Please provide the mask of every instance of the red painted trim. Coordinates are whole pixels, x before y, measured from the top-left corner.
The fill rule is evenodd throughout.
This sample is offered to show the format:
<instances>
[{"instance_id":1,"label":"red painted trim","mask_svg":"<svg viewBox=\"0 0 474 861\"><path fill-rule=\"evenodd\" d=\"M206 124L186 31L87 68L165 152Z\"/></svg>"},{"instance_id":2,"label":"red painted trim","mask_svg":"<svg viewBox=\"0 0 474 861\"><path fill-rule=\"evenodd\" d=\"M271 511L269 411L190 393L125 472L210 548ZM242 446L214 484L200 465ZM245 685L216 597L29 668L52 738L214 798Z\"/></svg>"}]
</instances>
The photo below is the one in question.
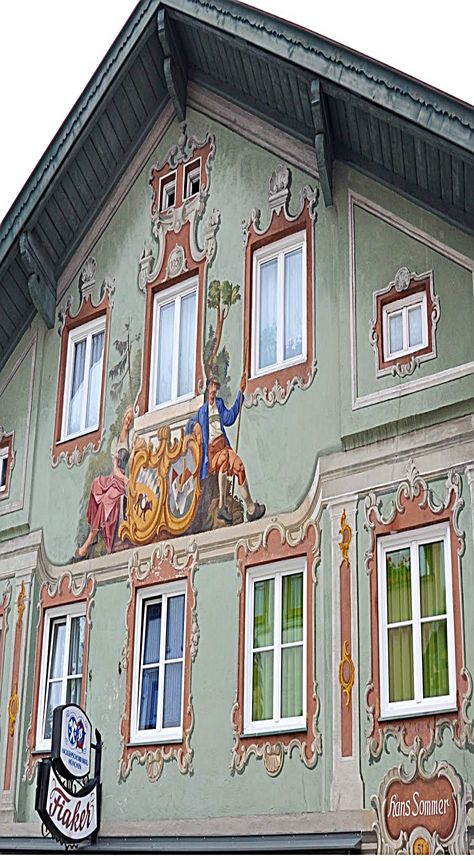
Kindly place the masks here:
<instances>
[{"instance_id":1,"label":"red painted trim","mask_svg":"<svg viewBox=\"0 0 474 861\"><path fill-rule=\"evenodd\" d=\"M40 618L37 630L35 667L34 678L32 711L30 724L27 734L27 750L28 756L27 775L31 777L36 762L47 754L43 752L34 753L36 744L42 657L42 649L46 611L55 607L64 607L65 614L71 605L85 602L85 632L80 706L85 709L86 702L87 672L90 628L89 619L90 606L95 587L92 577L88 578L80 595L73 592L71 586L71 580L70 575L62 578L54 595L50 594L47 583L42 584L39 605Z\"/></svg>"},{"instance_id":2,"label":"red painted trim","mask_svg":"<svg viewBox=\"0 0 474 861\"><path fill-rule=\"evenodd\" d=\"M245 259L244 328L245 343L248 344L246 370L248 380L246 392L250 395L258 388L266 388L271 389L277 380L283 388L295 375L304 377L309 374L314 358L314 309L313 292L314 276L313 253L313 224L307 207L296 221L288 222L284 207L278 213L273 209L270 225L263 235L257 234L253 222L250 226ZM307 355L305 361L286 367L278 368L268 373L252 377L252 310L254 301L253 296L253 253L260 248L302 231L306 233L306 331Z\"/></svg>"},{"instance_id":3,"label":"red painted trim","mask_svg":"<svg viewBox=\"0 0 474 861\"><path fill-rule=\"evenodd\" d=\"M460 698L467 689L467 683L461 672L463 665L463 646L459 558L457 552L458 541L454 528L451 509L449 505L438 514L434 514L428 507L420 508L421 488L414 500L404 499L404 511L398 514L388 526L375 521L374 532L374 551L370 566L370 586L371 652L373 689L368 700L368 705L374 706L374 723L372 737L388 730L403 731L405 744L414 745L418 736L422 746L427 747L438 720L457 722ZM450 531L455 652L456 682L458 710L452 713L430 714L406 718L380 721L380 686L378 589L377 566L377 539L386 534L400 533L420 527L436 524L442 522L449 522Z\"/></svg>"},{"instance_id":4,"label":"red painted trim","mask_svg":"<svg viewBox=\"0 0 474 861\"><path fill-rule=\"evenodd\" d=\"M76 449L82 454L87 446L92 445L97 451L102 438L104 414L110 321L110 303L109 294L106 290L101 301L97 306L93 305L90 295L85 297L76 316L71 316L67 309L65 322L61 335L61 345L58 382L58 388L54 434L52 449L53 464L56 465L60 457L63 453L70 464L72 456ZM99 426L97 430L89 433L80 435L65 441L61 441L64 398L64 393L69 334L77 328L102 316L105 317L104 352L103 357L101 393L99 416Z\"/></svg>"}]
</instances>

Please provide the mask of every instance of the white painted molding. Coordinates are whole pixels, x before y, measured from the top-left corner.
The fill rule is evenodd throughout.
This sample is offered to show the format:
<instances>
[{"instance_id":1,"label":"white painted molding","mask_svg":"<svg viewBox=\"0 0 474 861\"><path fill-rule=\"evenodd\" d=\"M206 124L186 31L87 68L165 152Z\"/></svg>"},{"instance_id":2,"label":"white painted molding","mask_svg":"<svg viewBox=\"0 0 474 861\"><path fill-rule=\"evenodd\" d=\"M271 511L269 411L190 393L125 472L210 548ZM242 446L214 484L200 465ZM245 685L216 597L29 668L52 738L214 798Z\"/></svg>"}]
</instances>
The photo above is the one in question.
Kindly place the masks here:
<instances>
[{"instance_id":1,"label":"white painted molding","mask_svg":"<svg viewBox=\"0 0 474 861\"><path fill-rule=\"evenodd\" d=\"M352 411L398 398L474 374L474 361L466 363L414 380L364 395L359 395L358 390L357 340L356 307L356 251L354 225L354 210L356 206L418 241L470 272L473 283L473 299L474 297L474 260L464 255L420 229L349 188L348 193L349 251L349 285L352 404Z\"/></svg>"}]
</instances>

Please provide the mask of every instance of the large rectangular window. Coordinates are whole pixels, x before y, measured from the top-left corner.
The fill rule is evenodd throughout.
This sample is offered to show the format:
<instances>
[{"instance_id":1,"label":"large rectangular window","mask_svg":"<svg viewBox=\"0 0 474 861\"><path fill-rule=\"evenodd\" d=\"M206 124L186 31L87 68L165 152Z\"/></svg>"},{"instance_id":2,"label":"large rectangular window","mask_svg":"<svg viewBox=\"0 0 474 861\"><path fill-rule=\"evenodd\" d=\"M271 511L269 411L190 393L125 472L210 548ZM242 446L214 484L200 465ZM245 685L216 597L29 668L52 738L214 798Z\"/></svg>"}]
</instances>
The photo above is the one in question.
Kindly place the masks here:
<instances>
[{"instance_id":1,"label":"large rectangular window","mask_svg":"<svg viewBox=\"0 0 474 861\"><path fill-rule=\"evenodd\" d=\"M67 610L63 607L47 611L45 615L39 701L39 711L37 725L37 749L48 749L51 742L53 711L56 706L68 703L80 704L81 700L84 670L83 666L86 622L84 605L80 605Z\"/></svg>"},{"instance_id":2,"label":"large rectangular window","mask_svg":"<svg viewBox=\"0 0 474 861\"><path fill-rule=\"evenodd\" d=\"M306 729L306 587L305 582L306 560L302 558L248 569L247 605L246 612L246 639L244 733Z\"/></svg>"},{"instance_id":3,"label":"large rectangular window","mask_svg":"<svg viewBox=\"0 0 474 861\"><path fill-rule=\"evenodd\" d=\"M132 726L131 741L173 741L182 738L182 710L184 670L185 592L173 584L158 594L151 588L140 590L137 599L134 672L132 702Z\"/></svg>"},{"instance_id":4,"label":"large rectangular window","mask_svg":"<svg viewBox=\"0 0 474 861\"><path fill-rule=\"evenodd\" d=\"M297 233L277 242L262 247L254 252L253 257L252 354L252 377L275 369L306 361L306 331L307 327L306 312L306 233Z\"/></svg>"},{"instance_id":5,"label":"large rectangular window","mask_svg":"<svg viewBox=\"0 0 474 861\"><path fill-rule=\"evenodd\" d=\"M149 410L194 396L195 387L197 311L197 287L195 279L178 285L155 295Z\"/></svg>"},{"instance_id":6,"label":"large rectangular window","mask_svg":"<svg viewBox=\"0 0 474 861\"><path fill-rule=\"evenodd\" d=\"M65 378L62 430L62 440L97 430L99 426L103 371L103 361L105 337L105 316L104 316L69 331Z\"/></svg>"},{"instance_id":7,"label":"large rectangular window","mask_svg":"<svg viewBox=\"0 0 474 861\"><path fill-rule=\"evenodd\" d=\"M380 602L380 644L381 718L456 709L454 631L449 526L442 523L433 526L378 538L378 555Z\"/></svg>"}]
</instances>

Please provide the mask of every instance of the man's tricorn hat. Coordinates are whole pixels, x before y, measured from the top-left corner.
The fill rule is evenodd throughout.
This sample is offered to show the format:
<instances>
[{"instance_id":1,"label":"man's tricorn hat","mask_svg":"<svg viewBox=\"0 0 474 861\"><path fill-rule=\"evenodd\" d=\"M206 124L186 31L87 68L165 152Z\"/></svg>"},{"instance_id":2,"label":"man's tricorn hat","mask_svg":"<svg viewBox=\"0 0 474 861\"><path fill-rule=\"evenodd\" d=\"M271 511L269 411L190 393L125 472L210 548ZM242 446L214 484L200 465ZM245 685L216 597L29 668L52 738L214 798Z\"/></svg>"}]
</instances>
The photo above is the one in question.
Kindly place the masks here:
<instances>
[{"instance_id":1,"label":"man's tricorn hat","mask_svg":"<svg viewBox=\"0 0 474 861\"><path fill-rule=\"evenodd\" d=\"M221 384L219 379L217 375L213 373L211 373L211 374L208 378L207 383L208 387L210 383L215 383L219 388Z\"/></svg>"}]
</instances>

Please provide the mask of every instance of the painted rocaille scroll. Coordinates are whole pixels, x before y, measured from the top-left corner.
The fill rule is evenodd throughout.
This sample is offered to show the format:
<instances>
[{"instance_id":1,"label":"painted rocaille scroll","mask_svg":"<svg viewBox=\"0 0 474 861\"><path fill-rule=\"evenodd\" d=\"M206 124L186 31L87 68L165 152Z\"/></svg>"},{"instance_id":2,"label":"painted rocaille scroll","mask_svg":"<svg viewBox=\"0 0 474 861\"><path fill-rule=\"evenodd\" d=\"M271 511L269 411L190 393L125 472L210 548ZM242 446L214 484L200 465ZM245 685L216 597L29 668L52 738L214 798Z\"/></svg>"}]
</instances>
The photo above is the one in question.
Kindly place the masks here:
<instances>
[{"instance_id":1,"label":"painted rocaille scroll","mask_svg":"<svg viewBox=\"0 0 474 861\"><path fill-rule=\"evenodd\" d=\"M196 591L194 579L198 566L198 554L196 544L192 544L183 559L177 559L171 544L164 543L157 546L148 564L140 566L137 554L132 555L129 565L129 580L130 596L125 615L126 634L122 654L121 668L126 672L124 708L120 724L121 754L119 765L119 780L124 781L130 773L134 762L144 765L148 779L152 782L159 780L165 762L176 761L181 774L193 774L193 750L190 743L194 725L194 714L191 689L192 665L197 655L200 634L196 608ZM134 664L134 649L137 620L136 616L137 592L146 587L155 586L159 589L174 583L182 583L185 588L184 669L184 678L182 708L182 728L180 741L157 743L149 742L137 744L131 741L132 697L138 697L138 683L133 680Z\"/></svg>"},{"instance_id":2,"label":"painted rocaille scroll","mask_svg":"<svg viewBox=\"0 0 474 861\"><path fill-rule=\"evenodd\" d=\"M341 688L341 753L343 757L352 756L352 734L353 712L351 696L355 678L355 667L352 656L352 607L351 584L351 572L349 556L349 550L352 538L352 531L346 520L346 514L345 509L341 515L340 530L341 539L339 546L341 553L341 560L339 572L340 606L340 624L341 656L339 667L339 681Z\"/></svg>"},{"instance_id":3,"label":"painted rocaille scroll","mask_svg":"<svg viewBox=\"0 0 474 861\"><path fill-rule=\"evenodd\" d=\"M69 572L64 572L58 580L42 583L37 610L38 614L33 696L32 708L30 722L27 733L27 754L24 779L29 781L33 779L37 763L45 753L35 753L38 715L40 706L40 689L44 630L46 622L46 611L64 606L65 611L79 603L85 603L85 614L84 647L82 657L82 669L80 707L85 709L87 693L87 674L91 612L96 585L94 576L90 573L75 577Z\"/></svg>"},{"instance_id":4,"label":"painted rocaille scroll","mask_svg":"<svg viewBox=\"0 0 474 861\"><path fill-rule=\"evenodd\" d=\"M316 582L316 568L320 560L318 527L313 521L309 520L296 530L286 529L277 522L270 524L256 542L243 539L236 544L235 557L240 578L239 601L239 632L237 692L231 715L234 741L230 765L231 773L242 774L252 756L262 761L268 776L275 777L280 774L286 757L294 750L298 751L301 762L308 768L315 768L322 750L322 740L318 725L319 710L320 706L315 675L314 618L314 606ZM306 556L307 588L307 641L306 645L307 665L305 684L307 705L306 730L254 736L244 735L245 643L247 572L250 567L274 560L291 559L302 555Z\"/></svg>"},{"instance_id":5,"label":"painted rocaille scroll","mask_svg":"<svg viewBox=\"0 0 474 861\"><path fill-rule=\"evenodd\" d=\"M459 525L459 515L464 504L461 494L461 476L453 470L447 474L445 499L439 503L423 477L419 473L411 457L405 479L400 482L388 511L384 515L382 502L373 491L365 499L365 528L371 540L365 554L366 571L370 579L370 614L372 669L366 688L366 704L368 727L366 731L367 753L371 762L379 760L390 738L394 739L398 750L409 756L419 743L428 753L441 744L444 730L448 731L457 747L463 749L474 742L474 722L468 713L471 705L473 684L471 674L464 662L463 630L460 584L460 558L464 551L464 535ZM457 710L452 713L431 714L380 721L380 681L377 562L376 545L379 537L395 532L435 524L448 521L450 532L453 606L454 614L454 637L457 701Z\"/></svg>"},{"instance_id":6,"label":"painted rocaille scroll","mask_svg":"<svg viewBox=\"0 0 474 861\"><path fill-rule=\"evenodd\" d=\"M245 252L245 287L244 336L249 348L246 354L246 372L249 379L245 401L245 407L255 406L260 402L269 407L285 404L294 388L305 390L312 384L317 368L314 340L314 228L317 217L318 190L305 185L301 190L298 213L290 215L288 208L291 180L290 169L280 164L273 172L269 181L269 203L271 211L270 223L265 229L260 226L261 211L257 208L253 209L248 219L242 223ZM303 269L306 279L303 289L305 293L306 317L302 322L306 352L301 358L276 369L252 375L254 341L252 343L252 322L255 318L252 312L255 302L254 254L265 246L301 233L305 238L306 258Z\"/></svg>"}]
</instances>

